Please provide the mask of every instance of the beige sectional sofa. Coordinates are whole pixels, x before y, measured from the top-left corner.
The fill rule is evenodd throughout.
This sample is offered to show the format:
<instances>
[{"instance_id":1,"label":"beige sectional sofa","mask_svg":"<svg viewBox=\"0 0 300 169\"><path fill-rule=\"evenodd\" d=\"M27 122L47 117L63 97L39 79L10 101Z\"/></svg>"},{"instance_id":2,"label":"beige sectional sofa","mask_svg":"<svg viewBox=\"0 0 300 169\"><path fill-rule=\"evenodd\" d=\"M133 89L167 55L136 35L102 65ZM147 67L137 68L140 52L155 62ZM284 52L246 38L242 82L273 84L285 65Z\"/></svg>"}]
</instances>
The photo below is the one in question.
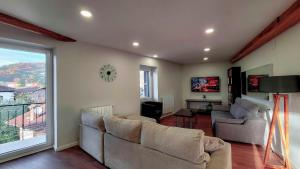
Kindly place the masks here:
<instances>
[{"instance_id":1,"label":"beige sectional sofa","mask_svg":"<svg viewBox=\"0 0 300 169\"><path fill-rule=\"evenodd\" d=\"M87 112L82 114L80 141L80 147L106 166L112 169L206 169L231 169L231 145L219 139L205 136L203 131L197 130L163 126L155 123L153 119L146 118L139 116L126 116L124 117L108 116L97 118Z\"/></svg>"}]
</instances>

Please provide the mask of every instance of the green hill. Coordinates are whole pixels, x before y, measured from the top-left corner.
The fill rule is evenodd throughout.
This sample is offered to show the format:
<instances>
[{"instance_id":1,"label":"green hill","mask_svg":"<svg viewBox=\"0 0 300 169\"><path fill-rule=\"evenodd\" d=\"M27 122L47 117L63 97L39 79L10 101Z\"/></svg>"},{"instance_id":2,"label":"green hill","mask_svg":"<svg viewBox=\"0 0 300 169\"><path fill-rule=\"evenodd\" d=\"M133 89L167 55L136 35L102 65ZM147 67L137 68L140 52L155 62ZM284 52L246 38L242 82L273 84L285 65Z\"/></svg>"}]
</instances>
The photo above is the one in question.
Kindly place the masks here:
<instances>
[{"instance_id":1,"label":"green hill","mask_svg":"<svg viewBox=\"0 0 300 169\"><path fill-rule=\"evenodd\" d=\"M0 68L0 85L9 82L15 82L19 84L21 88L22 87L29 83L36 83L41 87L45 86L45 63L16 63L18 64L13 64L2 66Z\"/></svg>"}]
</instances>

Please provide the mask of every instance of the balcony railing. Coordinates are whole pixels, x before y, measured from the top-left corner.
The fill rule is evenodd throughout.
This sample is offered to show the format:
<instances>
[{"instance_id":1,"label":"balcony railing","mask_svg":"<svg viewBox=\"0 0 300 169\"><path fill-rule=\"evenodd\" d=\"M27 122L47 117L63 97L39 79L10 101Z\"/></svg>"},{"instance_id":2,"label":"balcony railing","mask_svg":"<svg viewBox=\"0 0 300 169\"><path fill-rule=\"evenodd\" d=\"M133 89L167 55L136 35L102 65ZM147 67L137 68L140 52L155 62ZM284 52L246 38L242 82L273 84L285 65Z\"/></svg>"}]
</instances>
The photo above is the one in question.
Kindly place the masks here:
<instances>
[{"instance_id":1,"label":"balcony railing","mask_svg":"<svg viewBox=\"0 0 300 169\"><path fill-rule=\"evenodd\" d=\"M4 105L0 105L0 144L1 144L13 141L22 140L30 138L41 135L45 135L46 131L46 103L29 103L27 104L20 104Z\"/></svg>"}]
</instances>

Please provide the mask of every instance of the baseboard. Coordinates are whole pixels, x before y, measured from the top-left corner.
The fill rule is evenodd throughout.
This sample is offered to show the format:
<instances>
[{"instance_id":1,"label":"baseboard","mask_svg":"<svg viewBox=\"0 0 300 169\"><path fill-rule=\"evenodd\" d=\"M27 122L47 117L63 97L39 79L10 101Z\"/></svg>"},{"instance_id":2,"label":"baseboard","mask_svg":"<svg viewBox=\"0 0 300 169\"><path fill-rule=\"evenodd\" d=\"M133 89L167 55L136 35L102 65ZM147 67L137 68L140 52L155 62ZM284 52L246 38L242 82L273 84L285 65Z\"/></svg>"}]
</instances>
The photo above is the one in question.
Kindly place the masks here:
<instances>
[{"instance_id":1,"label":"baseboard","mask_svg":"<svg viewBox=\"0 0 300 169\"><path fill-rule=\"evenodd\" d=\"M40 152L51 149L54 147L52 146L46 146L48 147L44 147L39 149L34 150L24 153L19 154L14 156L3 159L0 159L0 164L5 162L17 159L23 157L34 154Z\"/></svg>"},{"instance_id":2,"label":"baseboard","mask_svg":"<svg viewBox=\"0 0 300 169\"><path fill-rule=\"evenodd\" d=\"M58 146L60 147L55 148L55 151L60 151L73 147L78 145L79 144L77 140L76 142L69 143L64 145Z\"/></svg>"},{"instance_id":3,"label":"baseboard","mask_svg":"<svg viewBox=\"0 0 300 169\"><path fill-rule=\"evenodd\" d=\"M162 115L161 119L165 118L166 117L170 116L174 114L173 112L168 112L170 113L166 113Z\"/></svg>"}]
</instances>

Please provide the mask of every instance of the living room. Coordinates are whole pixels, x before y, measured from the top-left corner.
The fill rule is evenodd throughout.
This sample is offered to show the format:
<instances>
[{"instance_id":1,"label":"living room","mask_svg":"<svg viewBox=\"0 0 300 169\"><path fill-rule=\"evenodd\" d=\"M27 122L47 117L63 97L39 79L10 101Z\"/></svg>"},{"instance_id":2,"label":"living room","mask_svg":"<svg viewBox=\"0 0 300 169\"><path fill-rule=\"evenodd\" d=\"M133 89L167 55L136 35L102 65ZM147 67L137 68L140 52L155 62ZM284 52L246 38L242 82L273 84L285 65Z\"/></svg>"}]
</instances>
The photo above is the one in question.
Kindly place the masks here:
<instances>
[{"instance_id":1,"label":"living room","mask_svg":"<svg viewBox=\"0 0 300 169\"><path fill-rule=\"evenodd\" d=\"M103 163L82 148L82 140L90 137L82 137L82 114L84 109L95 107L102 111L103 106L112 106L111 110L104 110L123 117L132 114L136 116L142 115L142 104L146 101L153 101L162 103L159 127L175 126L186 131L199 132L203 130L207 136L225 137L222 132L216 131L212 123L214 111L226 109L230 112L228 70L233 67L239 67L240 87L231 88L240 90L240 98L265 108L265 131L262 145L241 140L223 139L231 148L220 162L212 162L218 159L211 155L207 168L227 169L232 168L268 168L269 163L285 166L287 168L299 169L300 164L298 159L300 147L298 134L300 114L300 96L298 92L264 91L263 99L260 92L249 90L249 75L268 75L261 78L281 77L300 74L299 64L300 14L300 2L293 0L241 2L232 0L224 2L214 1L145 1L141 2L131 0L119 2L93 1L38 1L30 0L18 1L0 1L0 66L7 67L6 62L15 66L5 70L6 74L0 74L0 86L6 86L2 92L9 96L6 103L4 96L0 101L0 119L6 116L3 127L10 122L17 131L19 141L12 141L8 144L0 142L0 168L72 168L76 169L87 168L110 168L123 169L127 168L152 169L151 167L123 166L120 161L121 168L116 167L113 162L105 162L105 156L110 155L103 150ZM280 127L276 127L272 146L268 147L268 136L271 125L274 104L273 93L282 94L288 93L288 129L289 137L285 137L286 130L280 135ZM33 69L25 78L34 77L20 82L12 69L30 61L31 65L43 63L42 69ZM192 78L199 82L211 77L217 85L213 85L216 91L203 91L202 88L193 90ZM187 100L193 110L210 110L206 112L191 112L197 116L182 123L182 117L176 117L176 113L187 108ZM18 118L27 120L28 113L28 125L40 120L44 125L42 138L40 129L34 132L29 132L30 126L18 125ZM25 90L39 100L34 105L24 102ZM15 106L15 104L21 105L20 113L10 115L5 106ZM33 83L36 76L35 71L42 75L41 85ZM189 164L176 162L177 168L191 168ZM283 100L281 101L279 114L284 122ZM265 164L264 157L268 149L272 159ZM166 169L173 165L166 162L155 168ZM26 135L35 138L35 145L30 145ZM122 156L138 158L131 151ZM169 143L173 147L180 143L179 139ZM26 60L21 51L31 52ZM159 160L150 157L150 162L160 164ZM234 129L229 131L234 134L238 137L245 133L234 133ZM22 65L21 72L25 71L28 65ZM164 149L173 157L173 149L169 150ZM41 60L33 60L29 57L39 57ZM222 103L216 105L206 104L213 102ZM35 94L45 89L44 94ZM196 165L192 168L204 168ZM179 159L186 159L180 154ZM94 146L93 141L87 145ZM121 153L124 148L119 148Z\"/></svg>"}]
</instances>

